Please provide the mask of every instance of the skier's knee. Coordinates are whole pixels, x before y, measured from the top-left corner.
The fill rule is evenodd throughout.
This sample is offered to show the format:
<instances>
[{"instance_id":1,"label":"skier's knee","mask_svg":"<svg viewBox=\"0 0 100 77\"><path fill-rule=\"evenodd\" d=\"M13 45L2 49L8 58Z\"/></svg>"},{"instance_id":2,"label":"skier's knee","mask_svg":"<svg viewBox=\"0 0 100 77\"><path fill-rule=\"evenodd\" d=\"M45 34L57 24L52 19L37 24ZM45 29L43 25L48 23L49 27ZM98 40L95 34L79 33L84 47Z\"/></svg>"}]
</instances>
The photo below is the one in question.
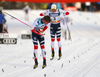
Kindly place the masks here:
<instances>
[{"instance_id":1,"label":"skier's knee","mask_svg":"<svg viewBox=\"0 0 100 77\"><path fill-rule=\"evenodd\" d=\"M57 38L57 41L60 41L60 38Z\"/></svg>"},{"instance_id":2,"label":"skier's knee","mask_svg":"<svg viewBox=\"0 0 100 77\"><path fill-rule=\"evenodd\" d=\"M46 47L43 45L41 45L41 49L44 49Z\"/></svg>"},{"instance_id":3,"label":"skier's knee","mask_svg":"<svg viewBox=\"0 0 100 77\"><path fill-rule=\"evenodd\" d=\"M55 40L55 38L52 38L51 41L54 42Z\"/></svg>"},{"instance_id":4,"label":"skier's knee","mask_svg":"<svg viewBox=\"0 0 100 77\"><path fill-rule=\"evenodd\" d=\"M34 49L38 49L38 45L34 45Z\"/></svg>"}]
</instances>

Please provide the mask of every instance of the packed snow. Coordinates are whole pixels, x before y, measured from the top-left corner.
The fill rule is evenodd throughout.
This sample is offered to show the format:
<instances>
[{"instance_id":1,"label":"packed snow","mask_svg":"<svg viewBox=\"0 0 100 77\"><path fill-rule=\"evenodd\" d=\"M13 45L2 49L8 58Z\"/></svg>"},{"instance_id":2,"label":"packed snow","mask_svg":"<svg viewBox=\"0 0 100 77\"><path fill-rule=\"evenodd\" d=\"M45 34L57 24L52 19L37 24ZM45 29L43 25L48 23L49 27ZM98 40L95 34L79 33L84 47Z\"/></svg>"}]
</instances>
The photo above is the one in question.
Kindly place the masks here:
<instances>
[{"instance_id":1,"label":"packed snow","mask_svg":"<svg viewBox=\"0 0 100 77\"><path fill-rule=\"evenodd\" d=\"M17 35L17 44L0 44L0 76L3 77L100 77L100 13L83 12L75 11L74 12L70 11L70 15L69 15L73 20L73 24L71 27L71 32L72 40L65 40L64 37L63 30L62 33L62 56L61 60L57 60L58 58L58 45L56 40L55 43L55 56L54 60L50 61L51 55L51 48L50 43L51 45L49 27L45 32L45 42L47 63L47 67L44 69L42 69L43 62L41 52L41 50L39 46L38 53L38 61L39 63L38 68L34 69L33 68L34 64L33 53L34 48L33 46L32 39L21 39L21 33L24 31L30 31L30 27L27 26L13 18L5 14L6 16L4 17L8 20L7 21L6 25L8 25L8 30L9 34L13 33L13 34ZM24 19L25 15L23 10L3 10L6 12L12 15L31 26L35 18L39 17L39 13L46 11L44 10L34 10L30 11L29 16L29 21L27 21Z\"/></svg>"}]
</instances>

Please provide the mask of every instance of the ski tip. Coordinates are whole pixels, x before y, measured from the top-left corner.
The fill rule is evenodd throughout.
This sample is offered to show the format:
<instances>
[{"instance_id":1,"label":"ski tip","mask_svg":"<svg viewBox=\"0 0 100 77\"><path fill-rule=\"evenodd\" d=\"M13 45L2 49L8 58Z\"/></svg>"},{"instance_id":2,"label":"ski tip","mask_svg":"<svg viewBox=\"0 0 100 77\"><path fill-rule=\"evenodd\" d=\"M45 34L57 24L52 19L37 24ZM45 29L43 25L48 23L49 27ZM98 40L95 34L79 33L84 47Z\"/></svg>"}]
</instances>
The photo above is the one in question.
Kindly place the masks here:
<instances>
[{"instance_id":1,"label":"ski tip","mask_svg":"<svg viewBox=\"0 0 100 77\"><path fill-rule=\"evenodd\" d=\"M43 70L45 67L42 67Z\"/></svg>"},{"instance_id":2,"label":"ski tip","mask_svg":"<svg viewBox=\"0 0 100 77\"><path fill-rule=\"evenodd\" d=\"M35 69L39 66L37 65L36 65L32 68Z\"/></svg>"},{"instance_id":3,"label":"ski tip","mask_svg":"<svg viewBox=\"0 0 100 77\"><path fill-rule=\"evenodd\" d=\"M61 58L58 58L59 61Z\"/></svg>"},{"instance_id":4,"label":"ski tip","mask_svg":"<svg viewBox=\"0 0 100 77\"><path fill-rule=\"evenodd\" d=\"M33 69L36 69L38 67L33 67Z\"/></svg>"},{"instance_id":5,"label":"ski tip","mask_svg":"<svg viewBox=\"0 0 100 77\"><path fill-rule=\"evenodd\" d=\"M51 60L55 59L53 58L49 59Z\"/></svg>"},{"instance_id":6,"label":"ski tip","mask_svg":"<svg viewBox=\"0 0 100 77\"><path fill-rule=\"evenodd\" d=\"M43 66L42 67L43 70L47 65Z\"/></svg>"}]
</instances>

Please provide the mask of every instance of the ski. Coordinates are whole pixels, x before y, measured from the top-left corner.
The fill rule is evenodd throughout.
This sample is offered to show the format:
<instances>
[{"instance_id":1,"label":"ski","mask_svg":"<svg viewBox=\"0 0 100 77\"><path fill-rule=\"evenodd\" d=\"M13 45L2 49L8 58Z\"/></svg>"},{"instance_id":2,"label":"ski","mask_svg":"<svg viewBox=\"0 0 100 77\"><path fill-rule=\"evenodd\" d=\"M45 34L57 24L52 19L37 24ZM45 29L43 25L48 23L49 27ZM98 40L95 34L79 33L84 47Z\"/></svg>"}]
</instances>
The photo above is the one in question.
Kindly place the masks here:
<instances>
[{"instance_id":1,"label":"ski","mask_svg":"<svg viewBox=\"0 0 100 77\"><path fill-rule=\"evenodd\" d=\"M33 69L36 69L38 67L33 67Z\"/></svg>"},{"instance_id":2,"label":"ski","mask_svg":"<svg viewBox=\"0 0 100 77\"><path fill-rule=\"evenodd\" d=\"M55 59L53 58L49 59L51 60Z\"/></svg>"},{"instance_id":3,"label":"ski","mask_svg":"<svg viewBox=\"0 0 100 77\"><path fill-rule=\"evenodd\" d=\"M43 65L42 68L43 69L48 65Z\"/></svg>"},{"instance_id":4,"label":"ski","mask_svg":"<svg viewBox=\"0 0 100 77\"><path fill-rule=\"evenodd\" d=\"M43 69L47 66L45 65L43 65L42 68ZM39 66L34 66L33 69L35 69Z\"/></svg>"},{"instance_id":5,"label":"ski","mask_svg":"<svg viewBox=\"0 0 100 77\"><path fill-rule=\"evenodd\" d=\"M51 60L55 59L53 58L49 59ZM62 59L60 58L56 59L58 60Z\"/></svg>"},{"instance_id":6,"label":"ski","mask_svg":"<svg viewBox=\"0 0 100 77\"><path fill-rule=\"evenodd\" d=\"M61 58L58 58L59 61Z\"/></svg>"},{"instance_id":7,"label":"ski","mask_svg":"<svg viewBox=\"0 0 100 77\"><path fill-rule=\"evenodd\" d=\"M38 66L39 65L34 65L33 69L36 69Z\"/></svg>"}]
</instances>

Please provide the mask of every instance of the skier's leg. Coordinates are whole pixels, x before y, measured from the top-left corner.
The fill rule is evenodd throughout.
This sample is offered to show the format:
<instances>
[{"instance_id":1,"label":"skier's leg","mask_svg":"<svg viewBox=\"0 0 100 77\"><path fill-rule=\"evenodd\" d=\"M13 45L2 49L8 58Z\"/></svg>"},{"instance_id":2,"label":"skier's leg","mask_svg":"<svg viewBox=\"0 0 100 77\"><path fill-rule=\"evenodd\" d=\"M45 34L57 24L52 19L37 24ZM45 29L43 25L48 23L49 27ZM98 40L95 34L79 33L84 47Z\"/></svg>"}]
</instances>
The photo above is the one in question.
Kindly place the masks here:
<instances>
[{"instance_id":1,"label":"skier's leg","mask_svg":"<svg viewBox=\"0 0 100 77\"><path fill-rule=\"evenodd\" d=\"M34 70L38 65L38 59L37 61L38 54L37 53L38 49L38 45L34 45L34 53L33 51L34 55L34 62L35 60Z\"/></svg>"},{"instance_id":2,"label":"skier's leg","mask_svg":"<svg viewBox=\"0 0 100 77\"><path fill-rule=\"evenodd\" d=\"M58 54L59 52L59 57L60 59L62 55L61 52L61 31L60 24L58 24L58 27L56 33L57 40L59 49Z\"/></svg>"},{"instance_id":3,"label":"skier's leg","mask_svg":"<svg viewBox=\"0 0 100 77\"><path fill-rule=\"evenodd\" d=\"M0 24L0 33L2 33L3 28L3 24Z\"/></svg>"},{"instance_id":4,"label":"skier's leg","mask_svg":"<svg viewBox=\"0 0 100 77\"><path fill-rule=\"evenodd\" d=\"M71 33L69 29L69 40L71 40Z\"/></svg>"},{"instance_id":5,"label":"skier's leg","mask_svg":"<svg viewBox=\"0 0 100 77\"><path fill-rule=\"evenodd\" d=\"M57 38L59 50L58 52L59 54L58 53L60 59L62 55L61 50L61 38Z\"/></svg>"},{"instance_id":6,"label":"skier's leg","mask_svg":"<svg viewBox=\"0 0 100 77\"><path fill-rule=\"evenodd\" d=\"M54 53L54 48L55 36L55 30L51 27L50 31L51 35L51 44L52 56L51 54L52 58L54 58L55 52Z\"/></svg>"},{"instance_id":7,"label":"skier's leg","mask_svg":"<svg viewBox=\"0 0 100 77\"><path fill-rule=\"evenodd\" d=\"M34 64L34 69L38 66L38 62L37 57L38 59L38 52L37 54L38 50L38 44L37 37L35 33L32 33L32 37L34 46L34 53L33 51L34 56L35 66Z\"/></svg>"},{"instance_id":8,"label":"skier's leg","mask_svg":"<svg viewBox=\"0 0 100 77\"><path fill-rule=\"evenodd\" d=\"M43 45L41 45L42 54L43 58L43 65L47 66L46 65L46 55L45 46Z\"/></svg>"},{"instance_id":9,"label":"skier's leg","mask_svg":"<svg viewBox=\"0 0 100 77\"><path fill-rule=\"evenodd\" d=\"M45 46L43 45L41 45L41 48L43 59L46 59L46 55Z\"/></svg>"},{"instance_id":10,"label":"skier's leg","mask_svg":"<svg viewBox=\"0 0 100 77\"><path fill-rule=\"evenodd\" d=\"M34 57L34 59L37 59L38 55L37 51L38 53L38 41L37 40L33 40L34 48L34 53L33 51Z\"/></svg>"},{"instance_id":11,"label":"skier's leg","mask_svg":"<svg viewBox=\"0 0 100 77\"><path fill-rule=\"evenodd\" d=\"M70 31L71 24L69 22L67 27L68 29L68 36L69 38L67 39L71 40L71 29Z\"/></svg>"},{"instance_id":12,"label":"skier's leg","mask_svg":"<svg viewBox=\"0 0 100 77\"><path fill-rule=\"evenodd\" d=\"M65 40L67 40L67 31L65 29Z\"/></svg>"},{"instance_id":13,"label":"skier's leg","mask_svg":"<svg viewBox=\"0 0 100 77\"><path fill-rule=\"evenodd\" d=\"M55 38L51 38L51 44L52 56L51 54L52 58L54 58L55 53L54 50L54 46Z\"/></svg>"},{"instance_id":14,"label":"skier's leg","mask_svg":"<svg viewBox=\"0 0 100 77\"><path fill-rule=\"evenodd\" d=\"M26 20L29 20L29 16L27 12L26 16Z\"/></svg>"},{"instance_id":15,"label":"skier's leg","mask_svg":"<svg viewBox=\"0 0 100 77\"><path fill-rule=\"evenodd\" d=\"M45 45L44 36L40 36L39 39L39 41L42 53L43 58L47 59L46 58L46 56Z\"/></svg>"},{"instance_id":16,"label":"skier's leg","mask_svg":"<svg viewBox=\"0 0 100 77\"><path fill-rule=\"evenodd\" d=\"M38 52L37 54L38 50L38 45L34 45L34 50L33 55L34 53L34 59L37 59L38 57Z\"/></svg>"},{"instance_id":17,"label":"skier's leg","mask_svg":"<svg viewBox=\"0 0 100 77\"><path fill-rule=\"evenodd\" d=\"M44 61L45 59L45 63L42 64L45 65L46 65L46 55L45 46L43 45L41 45L42 54L43 58Z\"/></svg>"},{"instance_id":18,"label":"skier's leg","mask_svg":"<svg viewBox=\"0 0 100 77\"><path fill-rule=\"evenodd\" d=\"M44 37L42 36L43 37L40 36L39 40L42 53L43 59L43 67L42 67L43 69L46 65L46 57L45 44Z\"/></svg>"}]
</instances>

